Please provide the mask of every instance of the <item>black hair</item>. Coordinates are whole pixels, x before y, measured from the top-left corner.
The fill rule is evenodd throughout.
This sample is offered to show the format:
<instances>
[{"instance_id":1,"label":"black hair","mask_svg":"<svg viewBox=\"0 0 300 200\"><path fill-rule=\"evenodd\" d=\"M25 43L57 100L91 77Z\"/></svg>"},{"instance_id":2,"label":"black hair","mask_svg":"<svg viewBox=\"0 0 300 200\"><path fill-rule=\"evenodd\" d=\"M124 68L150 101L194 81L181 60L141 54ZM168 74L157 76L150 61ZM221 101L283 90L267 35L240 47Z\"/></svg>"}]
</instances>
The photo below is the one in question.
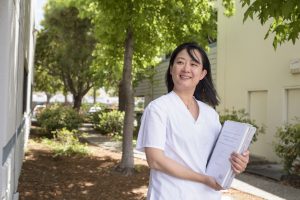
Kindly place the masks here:
<instances>
[{"instance_id":1,"label":"black hair","mask_svg":"<svg viewBox=\"0 0 300 200\"><path fill-rule=\"evenodd\" d=\"M174 87L174 83L170 71L172 66L173 66L175 59L179 52L180 52L185 49L186 49L189 55L194 61L199 62L197 58L195 58L195 54L192 52L196 50L200 52L202 58L203 66L203 70L204 68L207 72L206 76L201 80L198 83L194 92L194 97L198 100L205 102L214 107L218 105L219 103L219 99L215 88L212 79L210 62L206 53L197 43L193 42L188 42L190 43L184 43L180 45L175 49L171 55L169 64L168 69L166 73L166 83L168 91L168 93L172 91Z\"/></svg>"}]
</instances>

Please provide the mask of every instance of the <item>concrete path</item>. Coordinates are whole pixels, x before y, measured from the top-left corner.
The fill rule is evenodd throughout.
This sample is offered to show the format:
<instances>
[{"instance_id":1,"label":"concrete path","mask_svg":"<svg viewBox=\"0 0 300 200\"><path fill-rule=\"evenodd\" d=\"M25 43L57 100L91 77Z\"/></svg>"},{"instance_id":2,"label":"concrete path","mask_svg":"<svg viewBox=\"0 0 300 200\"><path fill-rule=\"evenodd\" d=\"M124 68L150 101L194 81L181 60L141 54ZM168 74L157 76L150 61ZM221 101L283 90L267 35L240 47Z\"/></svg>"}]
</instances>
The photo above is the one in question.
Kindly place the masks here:
<instances>
[{"instance_id":1,"label":"concrete path","mask_svg":"<svg viewBox=\"0 0 300 200\"><path fill-rule=\"evenodd\" d=\"M269 200L300 200L300 190L289 186L286 186L275 181L264 177L251 174L248 173L244 173L237 176L234 180L232 184L232 188ZM120 141L113 141L108 137L104 136L100 134L92 133L85 128L81 131L90 132L87 137L86 140L90 143L115 152L121 152L122 144ZM134 157L145 159L145 154L134 150ZM227 196L221 199L224 200L234 200Z\"/></svg>"}]
</instances>

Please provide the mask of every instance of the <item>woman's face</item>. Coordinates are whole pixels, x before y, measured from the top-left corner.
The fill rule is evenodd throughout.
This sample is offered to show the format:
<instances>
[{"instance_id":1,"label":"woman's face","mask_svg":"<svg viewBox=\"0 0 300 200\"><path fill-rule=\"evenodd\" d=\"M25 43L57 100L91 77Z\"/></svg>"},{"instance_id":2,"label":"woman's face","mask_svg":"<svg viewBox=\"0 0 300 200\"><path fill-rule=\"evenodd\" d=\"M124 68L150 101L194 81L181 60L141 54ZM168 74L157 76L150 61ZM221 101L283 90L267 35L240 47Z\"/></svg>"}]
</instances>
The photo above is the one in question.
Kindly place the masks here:
<instances>
[{"instance_id":1,"label":"woman's face","mask_svg":"<svg viewBox=\"0 0 300 200\"><path fill-rule=\"evenodd\" d=\"M178 53L170 70L174 84L174 89L177 90L190 90L194 91L199 81L203 79L207 73L207 72L203 67L202 57L199 51L196 50L192 51L192 53L194 57L197 61L193 60L188 53L186 49L184 49Z\"/></svg>"}]
</instances>

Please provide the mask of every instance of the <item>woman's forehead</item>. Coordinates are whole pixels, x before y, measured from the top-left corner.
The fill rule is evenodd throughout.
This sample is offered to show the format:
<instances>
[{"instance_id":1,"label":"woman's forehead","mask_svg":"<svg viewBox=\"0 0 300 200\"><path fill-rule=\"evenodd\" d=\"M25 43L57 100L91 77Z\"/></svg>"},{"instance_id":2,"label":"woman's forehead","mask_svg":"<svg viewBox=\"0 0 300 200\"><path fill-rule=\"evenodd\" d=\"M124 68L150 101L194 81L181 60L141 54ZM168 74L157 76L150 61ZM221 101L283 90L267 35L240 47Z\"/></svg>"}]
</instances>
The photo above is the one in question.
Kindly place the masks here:
<instances>
[{"instance_id":1,"label":"woman's forehead","mask_svg":"<svg viewBox=\"0 0 300 200\"><path fill-rule=\"evenodd\" d=\"M185 58L183 57L187 56L193 60L195 61L199 61L198 62L202 60L202 57L200 51L196 49L185 49L181 50L177 55L176 58Z\"/></svg>"}]
</instances>

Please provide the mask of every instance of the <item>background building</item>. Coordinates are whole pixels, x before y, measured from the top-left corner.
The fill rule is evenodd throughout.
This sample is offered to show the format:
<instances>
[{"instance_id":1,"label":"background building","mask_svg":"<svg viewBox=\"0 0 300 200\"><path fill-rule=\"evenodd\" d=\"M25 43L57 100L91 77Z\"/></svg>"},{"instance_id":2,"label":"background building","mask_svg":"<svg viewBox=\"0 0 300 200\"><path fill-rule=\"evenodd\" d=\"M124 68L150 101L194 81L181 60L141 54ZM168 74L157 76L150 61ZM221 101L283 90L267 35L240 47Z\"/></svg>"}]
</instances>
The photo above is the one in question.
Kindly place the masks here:
<instances>
[{"instance_id":1,"label":"background building","mask_svg":"<svg viewBox=\"0 0 300 200\"><path fill-rule=\"evenodd\" d=\"M237 109L244 108L258 124L264 124L266 127L266 134L258 136L258 140L250 149L252 154L263 156L271 160L278 160L274 150L275 135L277 127L281 126L286 122L292 122L293 118L300 117L300 44L299 40L293 45L291 41L280 46L275 50L272 45L272 34L268 39L264 40L268 26L261 26L258 19L252 20L248 20L243 24L243 14L246 10L241 8L239 1L236 1L236 12L234 16L229 18L223 15L223 7L219 5L218 20L217 57L217 76L216 83L218 92L221 98L221 105L217 108L220 110L229 109L233 107ZM298 73L291 69L293 67L299 67ZM221 0L218 4L221 5Z\"/></svg>"}]
</instances>

